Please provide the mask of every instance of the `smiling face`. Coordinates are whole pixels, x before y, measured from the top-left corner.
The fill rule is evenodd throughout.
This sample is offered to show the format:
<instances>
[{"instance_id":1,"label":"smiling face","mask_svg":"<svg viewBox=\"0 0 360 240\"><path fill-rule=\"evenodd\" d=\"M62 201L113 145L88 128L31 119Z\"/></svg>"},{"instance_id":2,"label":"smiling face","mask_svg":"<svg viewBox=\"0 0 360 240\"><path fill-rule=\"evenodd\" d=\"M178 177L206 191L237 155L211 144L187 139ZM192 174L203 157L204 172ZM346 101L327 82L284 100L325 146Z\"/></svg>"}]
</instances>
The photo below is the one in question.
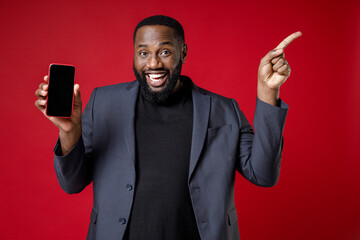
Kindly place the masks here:
<instances>
[{"instance_id":1,"label":"smiling face","mask_svg":"<svg viewBox=\"0 0 360 240\"><path fill-rule=\"evenodd\" d=\"M149 25L139 28L137 32L134 43L134 72L140 84L142 93L144 97L156 102L164 102L169 95L177 90L181 87L180 78L181 66L186 57L187 51L186 45L176 37L174 29L170 27L161 25Z\"/></svg>"}]
</instances>

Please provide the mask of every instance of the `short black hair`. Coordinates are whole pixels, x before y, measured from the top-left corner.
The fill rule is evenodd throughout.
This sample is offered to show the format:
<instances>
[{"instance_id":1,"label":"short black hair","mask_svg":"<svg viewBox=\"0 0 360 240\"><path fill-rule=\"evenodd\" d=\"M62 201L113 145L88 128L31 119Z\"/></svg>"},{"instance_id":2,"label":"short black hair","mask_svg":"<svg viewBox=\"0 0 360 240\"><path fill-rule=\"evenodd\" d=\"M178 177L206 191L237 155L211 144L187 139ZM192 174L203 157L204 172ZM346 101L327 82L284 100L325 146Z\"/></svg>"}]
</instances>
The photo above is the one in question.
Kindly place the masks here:
<instances>
[{"instance_id":1,"label":"short black hair","mask_svg":"<svg viewBox=\"0 0 360 240\"><path fill-rule=\"evenodd\" d=\"M155 15L146 18L139 22L135 28L133 35L133 41L135 44L135 39L138 29L144 26L153 25L162 25L170 27L174 29L175 31L175 37L179 40L184 43L185 41L184 31L182 26L178 21L173 18L167 16L161 15Z\"/></svg>"}]
</instances>

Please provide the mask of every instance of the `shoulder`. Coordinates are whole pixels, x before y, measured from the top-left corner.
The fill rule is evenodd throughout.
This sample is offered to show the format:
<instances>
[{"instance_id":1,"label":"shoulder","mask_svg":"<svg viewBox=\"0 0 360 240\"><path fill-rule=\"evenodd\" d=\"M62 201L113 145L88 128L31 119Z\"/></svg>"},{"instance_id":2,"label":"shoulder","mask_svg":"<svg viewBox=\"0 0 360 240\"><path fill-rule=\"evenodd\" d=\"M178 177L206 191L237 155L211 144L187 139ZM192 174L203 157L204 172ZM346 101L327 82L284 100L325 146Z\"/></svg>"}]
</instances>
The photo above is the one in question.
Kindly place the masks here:
<instances>
[{"instance_id":1,"label":"shoulder","mask_svg":"<svg viewBox=\"0 0 360 240\"><path fill-rule=\"evenodd\" d=\"M193 83L191 79L185 76L182 76L186 79L189 79L186 81L190 81L192 86L192 93L198 95L202 95L210 97L212 102L214 103L225 104L233 105L235 100L231 99L233 98L226 97L221 95L205 89L198 86L194 83Z\"/></svg>"},{"instance_id":2,"label":"shoulder","mask_svg":"<svg viewBox=\"0 0 360 240\"><path fill-rule=\"evenodd\" d=\"M232 98L226 97L221 95L208 90L204 89L200 87L198 87L198 91L199 91L203 94L209 96L213 99L221 102L227 102L231 103L233 100Z\"/></svg>"},{"instance_id":3,"label":"shoulder","mask_svg":"<svg viewBox=\"0 0 360 240\"><path fill-rule=\"evenodd\" d=\"M128 82L111 85L108 85L100 87L95 88L92 93L89 101L93 102L94 103L96 102L101 105L111 104L118 103L122 102L122 103L126 102L127 103L135 98L136 99L138 87L138 82L136 81L131 81L133 82Z\"/></svg>"}]
</instances>

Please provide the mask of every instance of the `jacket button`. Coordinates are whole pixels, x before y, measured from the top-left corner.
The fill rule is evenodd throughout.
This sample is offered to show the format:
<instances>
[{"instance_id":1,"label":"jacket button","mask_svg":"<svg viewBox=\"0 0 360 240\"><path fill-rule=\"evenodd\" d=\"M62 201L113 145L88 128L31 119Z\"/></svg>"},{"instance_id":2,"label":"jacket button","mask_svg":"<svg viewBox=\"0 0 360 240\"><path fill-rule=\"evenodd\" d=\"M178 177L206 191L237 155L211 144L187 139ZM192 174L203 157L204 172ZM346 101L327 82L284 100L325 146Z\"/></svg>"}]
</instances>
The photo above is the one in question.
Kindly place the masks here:
<instances>
[{"instance_id":1,"label":"jacket button","mask_svg":"<svg viewBox=\"0 0 360 240\"><path fill-rule=\"evenodd\" d=\"M129 184L127 184L126 187L127 190L130 191L133 189L133 186Z\"/></svg>"},{"instance_id":2,"label":"jacket button","mask_svg":"<svg viewBox=\"0 0 360 240\"><path fill-rule=\"evenodd\" d=\"M124 218L120 218L119 221L121 224L125 224L126 223L126 219Z\"/></svg>"}]
</instances>

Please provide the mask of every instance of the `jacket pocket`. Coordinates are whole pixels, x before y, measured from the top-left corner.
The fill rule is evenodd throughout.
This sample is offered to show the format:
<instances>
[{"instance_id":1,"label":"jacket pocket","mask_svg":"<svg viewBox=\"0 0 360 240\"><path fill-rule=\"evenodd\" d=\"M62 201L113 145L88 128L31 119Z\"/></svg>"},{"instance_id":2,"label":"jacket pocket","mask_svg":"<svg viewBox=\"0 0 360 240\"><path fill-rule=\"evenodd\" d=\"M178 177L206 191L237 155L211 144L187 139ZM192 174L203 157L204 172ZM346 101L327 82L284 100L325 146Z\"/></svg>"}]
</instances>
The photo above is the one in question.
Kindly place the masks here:
<instances>
[{"instance_id":1,"label":"jacket pocket","mask_svg":"<svg viewBox=\"0 0 360 240\"><path fill-rule=\"evenodd\" d=\"M97 210L94 208L92 208L91 215L90 214L90 219L93 224L96 224L97 216Z\"/></svg>"},{"instance_id":2,"label":"jacket pocket","mask_svg":"<svg viewBox=\"0 0 360 240\"><path fill-rule=\"evenodd\" d=\"M237 215L236 208L233 208L233 209L229 211L228 216L228 224L231 225L232 225L237 222Z\"/></svg>"},{"instance_id":3,"label":"jacket pocket","mask_svg":"<svg viewBox=\"0 0 360 240\"><path fill-rule=\"evenodd\" d=\"M222 131L225 130L230 130L232 129L232 125L231 124L227 124L229 125L225 125L220 127L211 128L208 128L207 133L208 131L208 136L212 136L216 135Z\"/></svg>"}]
</instances>

